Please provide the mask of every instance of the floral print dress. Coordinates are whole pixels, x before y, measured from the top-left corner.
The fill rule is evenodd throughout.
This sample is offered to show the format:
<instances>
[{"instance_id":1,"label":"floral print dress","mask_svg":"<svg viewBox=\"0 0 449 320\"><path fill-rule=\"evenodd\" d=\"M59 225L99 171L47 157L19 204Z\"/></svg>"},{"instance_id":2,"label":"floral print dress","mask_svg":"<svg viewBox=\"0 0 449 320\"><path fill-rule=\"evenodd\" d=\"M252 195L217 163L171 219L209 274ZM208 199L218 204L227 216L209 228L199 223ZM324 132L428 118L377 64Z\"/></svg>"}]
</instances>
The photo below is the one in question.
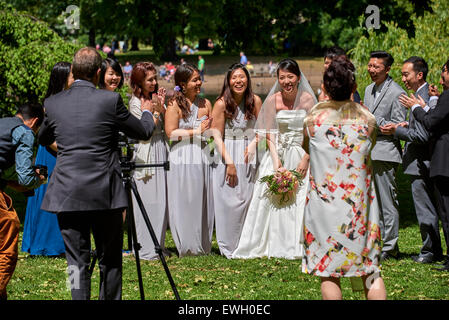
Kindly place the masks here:
<instances>
[{"instance_id":1,"label":"floral print dress","mask_svg":"<svg viewBox=\"0 0 449 320\"><path fill-rule=\"evenodd\" d=\"M302 264L302 272L324 277L359 277L380 271L381 236L379 226L379 210L375 196L374 181L371 176L370 152L375 142L375 118L369 111L354 102L346 101L328 101L316 105L305 121L309 140L310 164L310 183L305 207L303 236L304 236L305 255Z\"/></svg>"}]
</instances>

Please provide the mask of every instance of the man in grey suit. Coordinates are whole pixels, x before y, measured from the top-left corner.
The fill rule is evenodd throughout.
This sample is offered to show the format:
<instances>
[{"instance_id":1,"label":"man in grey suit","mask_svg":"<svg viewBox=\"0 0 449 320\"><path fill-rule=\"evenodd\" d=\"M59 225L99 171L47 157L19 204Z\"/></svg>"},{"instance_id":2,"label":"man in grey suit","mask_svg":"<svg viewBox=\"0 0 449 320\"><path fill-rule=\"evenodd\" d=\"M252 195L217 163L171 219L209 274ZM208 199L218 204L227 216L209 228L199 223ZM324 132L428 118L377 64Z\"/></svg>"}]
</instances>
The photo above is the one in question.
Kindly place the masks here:
<instances>
[{"instance_id":1,"label":"man in grey suit","mask_svg":"<svg viewBox=\"0 0 449 320\"><path fill-rule=\"evenodd\" d=\"M449 148L449 128L448 124L449 120L449 60L447 60L442 69L440 82L444 90L441 96L433 85L428 94L439 96L437 104L434 108L429 108L421 97L410 96L412 97L401 96L400 101L405 107L410 108L416 120L422 124L432 134L430 146L431 150L430 170L429 174L435 185L439 216L441 220L447 250L449 250ZM435 270L442 271L449 271L449 261L447 255L442 268Z\"/></svg>"},{"instance_id":2,"label":"man in grey suit","mask_svg":"<svg viewBox=\"0 0 449 320\"><path fill-rule=\"evenodd\" d=\"M397 169L402 160L402 155L400 141L395 137L378 132L376 143L371 153L371 157L373 166L373 173L377 197L381 211L380 227L383 241L382 259L399 258L398 236L399 238L399 204L397 198L397 187L395 179ZM399 102L399 96L405 92L388 74L394 61L393 57L388 53L384 51L376 51L371 53L368 65L368 71L373 82L366 88L365 92L364 101L369 110L376 118L378 127L391 123L400 123L406 120L406 112Z\"/></svg>"},{"instance_id":3,"label":"man in grey suit","mask_svg":"<svg viewBox=\"0 0 449 320\"><path fill-rule=\"evenodd\" d=\"M121 177L118 149L119 130L134 139L145 140L149 139L154 128L154 121L148 104L142 104L143 115L140 121L130 114L118 93L96 89L101 69L102 58L94 48L85 47L75 53L72 65L72 71L75 81L71 88L44 100L45 114L44 121L39 134L39 140L42 145L48 145L56 141L58 149L57 160L48 188L42 203L42 210L56 213L65 245L72 299L77 300L90 300L90 275L89 270L91 244L90 239L90 229L93 233L100 269L100 299L121 299L122 281L123 211L128 205L127 197Z\"/></svg>"},{"instance_id":4,"label":"man in grey suit","mask_svg":"<svg viewBox=\"0 0 449 320\"><path fill-rule=\"evenodd\" d=\"M423 245L418 256L412 256L413 260L419 263L431 263L443 259L441 241L439 230L439 219L437 209L437 201L435 195L434 184L429 175L430 165L430 150L429 146L430 134L420 122L416 121L412 113L410 113L408 123L392 124L387 125L381 128L382 134L391 134L400 139L406 141L402 162L404 173L410 175L411 181L411 189L417 218L420 229ZM428 103L432 108L435 106L437 99L431 99L429 102L429 85L426 81L428 70L428 66L425 60L420 57L414 56L404 61L402 68L402 80L407 88L423 99L427 105Z\"/></svg>"}]
</instances>

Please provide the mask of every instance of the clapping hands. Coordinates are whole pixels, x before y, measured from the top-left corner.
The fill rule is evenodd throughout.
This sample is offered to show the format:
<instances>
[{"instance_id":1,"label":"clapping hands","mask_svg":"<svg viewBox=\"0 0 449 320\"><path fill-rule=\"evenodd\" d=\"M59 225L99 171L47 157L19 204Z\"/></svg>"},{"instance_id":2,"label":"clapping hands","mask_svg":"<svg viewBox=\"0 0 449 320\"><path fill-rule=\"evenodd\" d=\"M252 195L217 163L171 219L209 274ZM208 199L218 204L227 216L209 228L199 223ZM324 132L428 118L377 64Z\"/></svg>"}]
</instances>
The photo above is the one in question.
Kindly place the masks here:
<instances>
[{"instance_id":1,"label":"clapping hands","mask_svg":"<svg viewBox=\"0 0 449 320\"><path fill-rule=\"evenodd\" d=\"M408 126L408 122L404 121L405 122L395 123L389 123L380 127L382 134L387 135L393 135L398 127L400 126L402 127L406 127Z\"/></svg>"},{"instance_id":2,"label":"clapping hands","mask_svg":"<svg viewBox=\"0 0 449 320\"><path fill-rule=\"evenodd\" d=\"M147 110L153 113L156 112L160 113L164 113L165 111L164 104L165 102L166 90L165 88L160 88L157 93L153 93L151 99L149 99L142 97L141 100L141 110Z\"/></svg>"},{"instance_id":3,"label":"clapping hands","mask_svg":"<svg viewBox=\"0 0 449 320\"><path fill-rule=\"evenodd\" d=\"M426 104L422 97L418 95L416 97L414 94L410 94L410 97L404 94L401 94L401 95L399 98L400 103L405 107L410 109L413 105L419 104L420 106L424 108Z\"/></svg>"},{"instance_id":4,"label":"clapping hands","mask_svg":"<svg viewBox=\"0 0 449 320\"><path fill-rule=\"evenodd\" d=\"M437 98L440 94L436 85L430 85L429 88L429 92L428 90L429 96L437 96Z\"/></svg>"}]
</instances>

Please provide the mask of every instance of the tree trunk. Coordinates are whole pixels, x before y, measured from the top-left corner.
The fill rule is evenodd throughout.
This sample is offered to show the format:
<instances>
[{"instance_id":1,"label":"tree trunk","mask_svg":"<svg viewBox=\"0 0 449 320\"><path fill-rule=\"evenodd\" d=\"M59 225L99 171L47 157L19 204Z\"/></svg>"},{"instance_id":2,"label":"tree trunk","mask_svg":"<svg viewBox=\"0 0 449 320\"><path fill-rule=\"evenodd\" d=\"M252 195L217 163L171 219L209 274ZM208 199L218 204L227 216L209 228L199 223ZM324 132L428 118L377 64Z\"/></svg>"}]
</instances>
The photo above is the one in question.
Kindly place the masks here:
<instances>
[{"instance_id":1,"label":"tree trunk","mask_svg":"<svg viewBox=\"0 0 449 320\"><path fill-rule=\"evenodd\" d=\"M131 42L131 47L130 51L139 51L138 44L138 38L136 37L132 37Z\"/></svg>"},{"instance_id":2,"label":"tree trunk","mask_svg":"<svg viewBox=\"0 0 449 320\"><path fill-rule=\"evenodd\" d=\"M164 49L164 53L163 54L162 59L166 61L175 61L177 60L176 47L176 41L175 43L176 38L174 36L170 36L170 39L167 43Z\"/></svg>"},{"instance_id":3,"label":"tree trunk","mask_svg":"<svg viewBox=\"0 0 449 320\"><path fill-rule=\"evenodd\" d=\"M89 29L89 45L94 48L96 47L96 33L94 28L93 27Z\"/></svg>"}]
</instances>

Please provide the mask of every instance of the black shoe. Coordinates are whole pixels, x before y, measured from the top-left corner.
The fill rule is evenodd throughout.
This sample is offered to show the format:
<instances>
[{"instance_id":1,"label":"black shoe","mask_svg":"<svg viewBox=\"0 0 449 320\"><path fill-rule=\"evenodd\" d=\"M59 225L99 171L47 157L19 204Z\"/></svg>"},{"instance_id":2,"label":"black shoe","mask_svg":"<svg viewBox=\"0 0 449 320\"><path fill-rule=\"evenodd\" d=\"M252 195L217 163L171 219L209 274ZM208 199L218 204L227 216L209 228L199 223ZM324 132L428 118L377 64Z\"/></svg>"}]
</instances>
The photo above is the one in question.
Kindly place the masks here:
<instances>
[{"instance_id":1,"label":"black shoe","mask_svg":"<svg viewBox=\"0 0 449 320\"><path fill-rule=\"evenodd\" d=\"M445 272L449 272L449 263L445 263L441 268L432 268L432 270Z\"/></svg>"},{"instance_id":2,"label":"black shoe","mask_svg":"<svg viewBox=\"0 0 449 320\"><path fill-rule=\"evenodd\" d=\"M420 256L418 255L415 255L411 256L412 260L418 263L425 264L435 263L437 260L432 258Z\"/></svg>"},{"instance_id":3,"label":"black shoe","mask_svg":"<svg viewBox=\"0 0 449 320\"><path fill-rule=\"evenodd\" d=\"M381 257L381 261L384 261L393 259L398 260L399 258L399 253L393 254L389 252L382 252Z\"/></svg>"}]
</instances>

